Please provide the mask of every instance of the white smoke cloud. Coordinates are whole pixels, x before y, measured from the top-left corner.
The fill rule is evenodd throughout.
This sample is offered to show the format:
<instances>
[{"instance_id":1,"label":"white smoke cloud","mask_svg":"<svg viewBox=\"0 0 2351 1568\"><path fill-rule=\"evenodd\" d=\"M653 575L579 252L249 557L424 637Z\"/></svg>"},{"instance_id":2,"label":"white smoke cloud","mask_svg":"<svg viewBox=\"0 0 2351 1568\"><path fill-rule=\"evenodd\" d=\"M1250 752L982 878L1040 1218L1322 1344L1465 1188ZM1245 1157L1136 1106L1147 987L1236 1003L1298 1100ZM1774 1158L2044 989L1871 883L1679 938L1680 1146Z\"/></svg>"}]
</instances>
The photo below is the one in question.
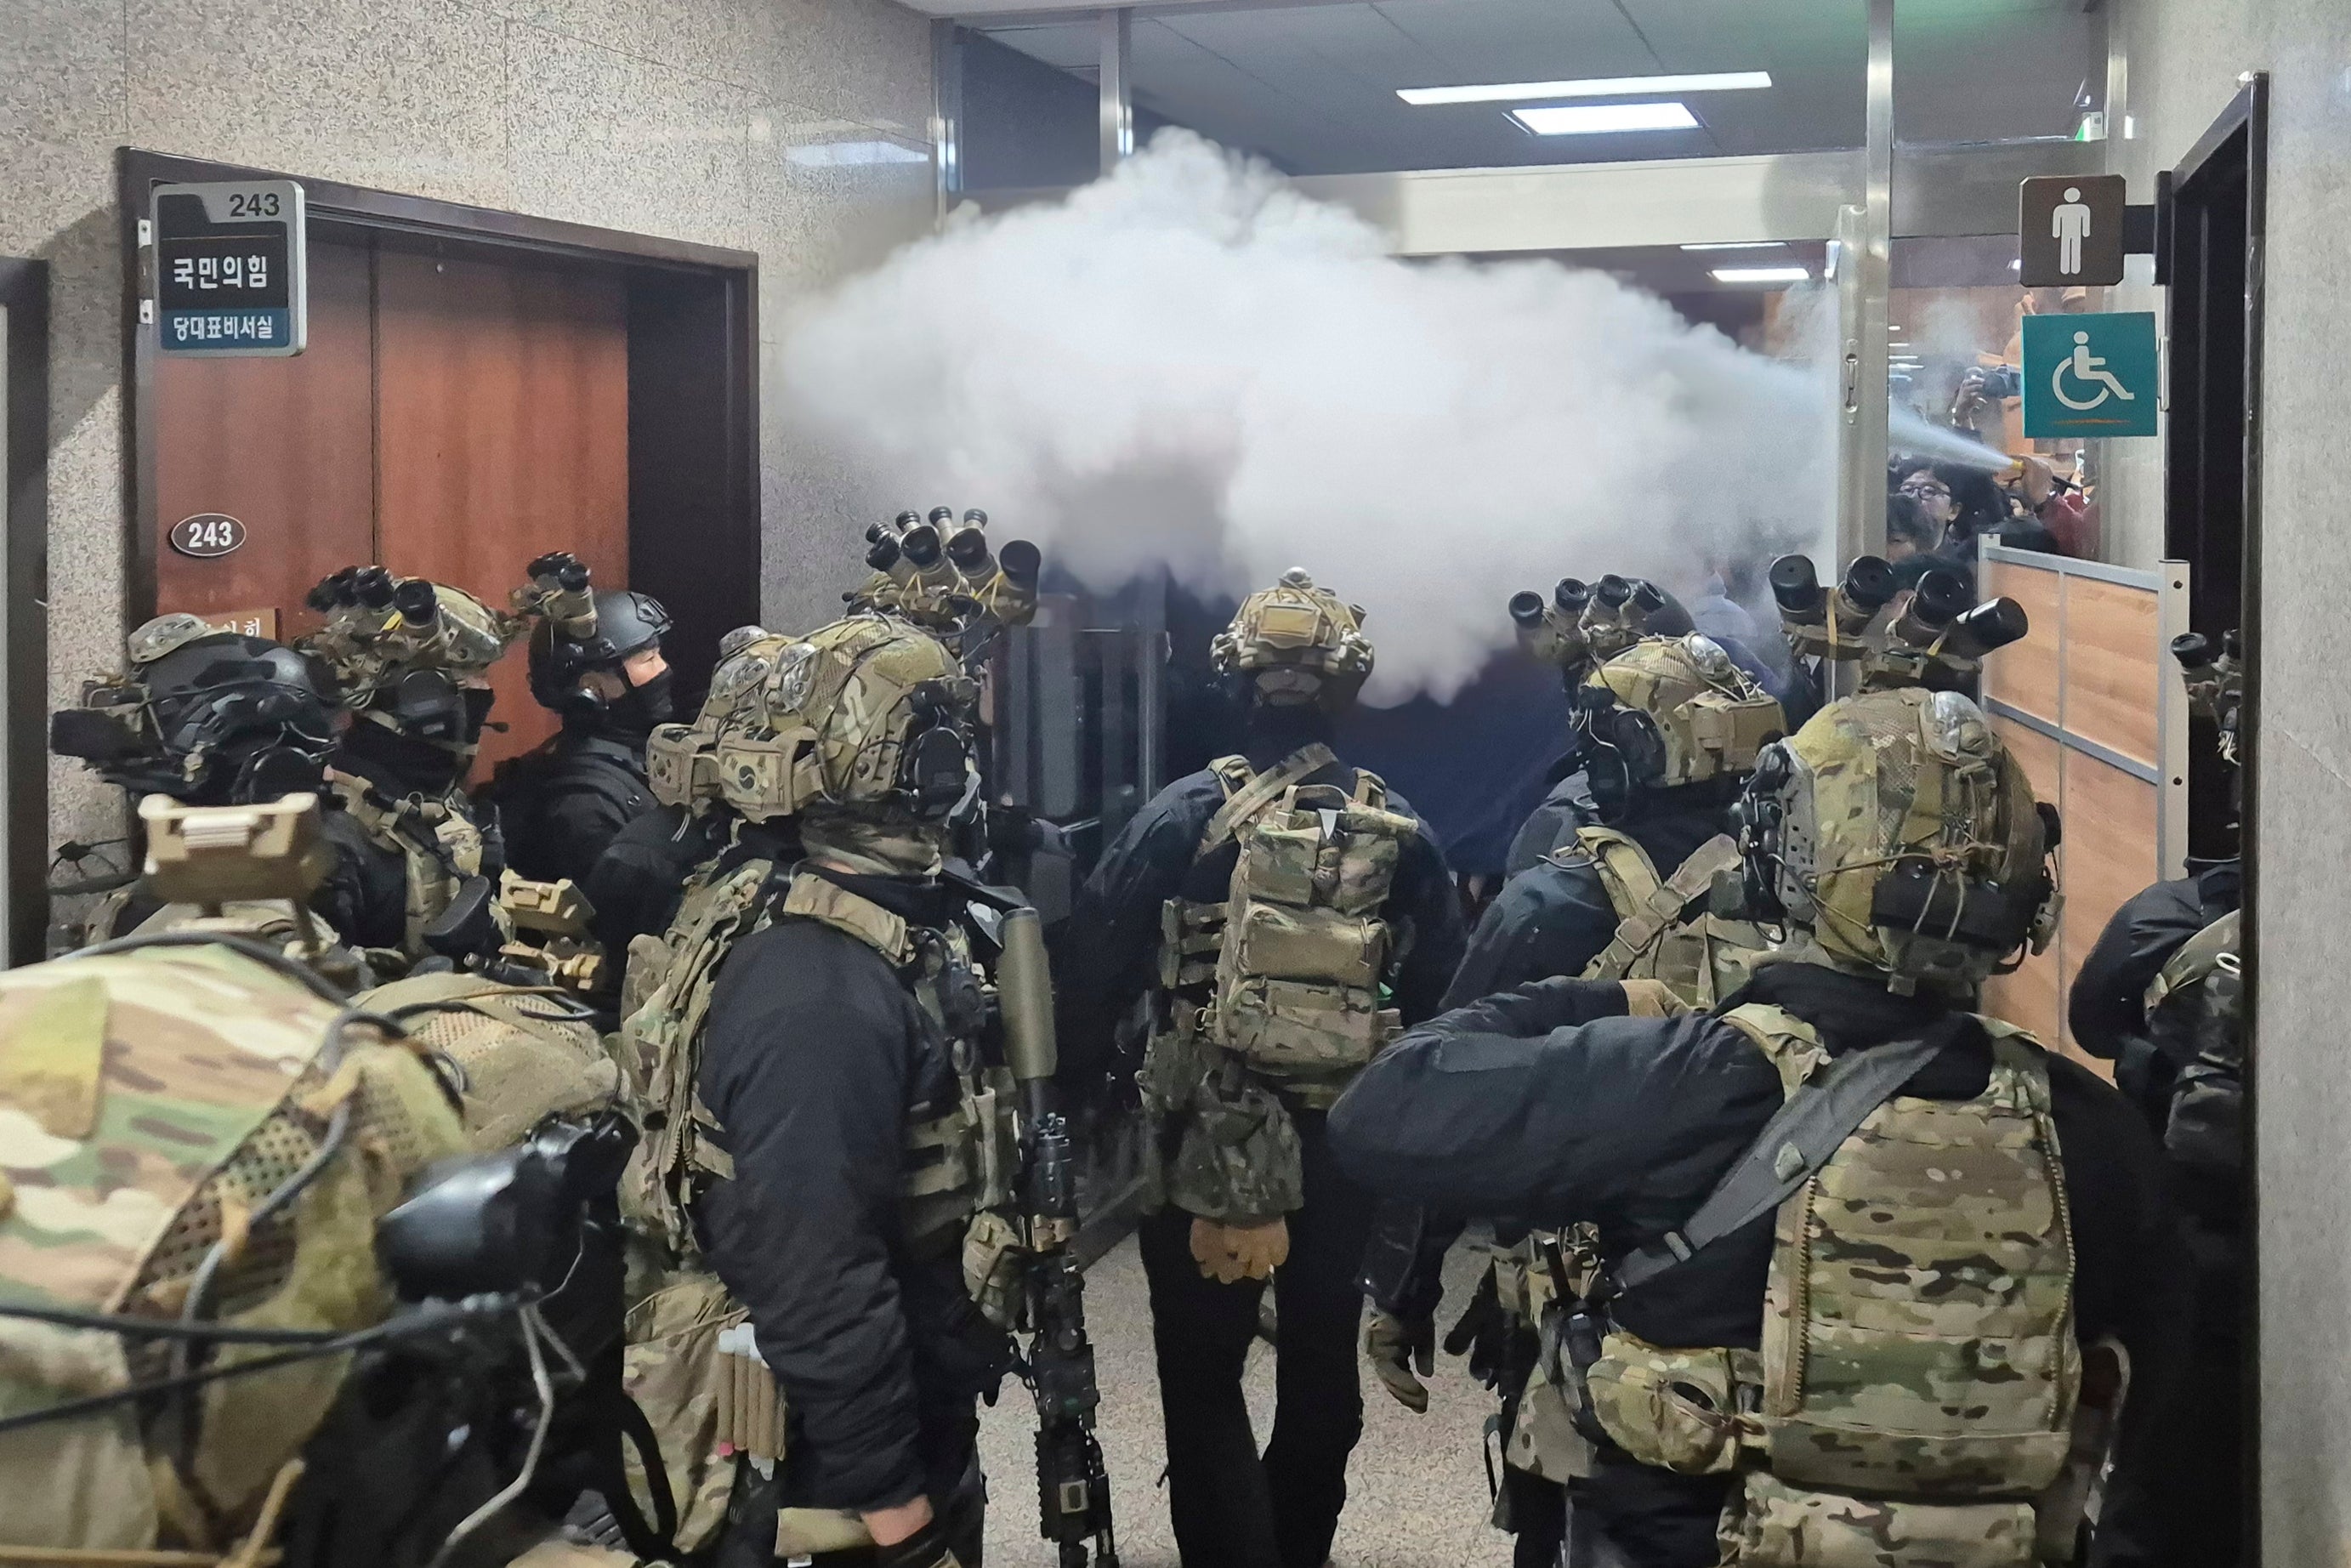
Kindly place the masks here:
<instances>
[{"instance_id":1,"label":"white smoke cloud","mask_svg":"<svg viewBox=\"0 0 2351 1568\"><path fill-rule=\"evenodd\" d=\"M1708 558L1819 546L1833 529L1834 434L1823 373L1756 356L1608 277L1545 261L1416 263L1392 257L1371 225L1187 133L1169 131L1113 174L1054 205L958 218L850 283L792 325L783 350L792 415L917 507L936 497L987 508L998 537L1029 537L1087 583L1104 589L1161 565L1199 590L1241 592L1297 564L1366 610L1379 664L1368 698L1448 697L1512 636L1502 605L1514 590L1615 570L1694 588Z\"/></svg>"}]
</instances>

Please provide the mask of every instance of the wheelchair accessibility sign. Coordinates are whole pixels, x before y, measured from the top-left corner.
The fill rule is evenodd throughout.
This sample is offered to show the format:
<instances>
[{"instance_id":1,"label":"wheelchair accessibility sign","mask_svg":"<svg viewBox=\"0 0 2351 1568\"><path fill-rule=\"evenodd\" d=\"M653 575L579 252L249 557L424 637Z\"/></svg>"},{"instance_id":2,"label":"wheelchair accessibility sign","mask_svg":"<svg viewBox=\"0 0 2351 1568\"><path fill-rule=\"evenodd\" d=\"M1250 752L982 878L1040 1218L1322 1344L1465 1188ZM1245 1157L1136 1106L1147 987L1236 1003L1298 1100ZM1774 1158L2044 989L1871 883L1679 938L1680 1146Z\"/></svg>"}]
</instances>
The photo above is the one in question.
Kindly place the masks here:
<instances>
[{"instance_id":1,"label":"wheelchair accessibility sign","mask_svg":"<svg viewBox=\"0 0 2351 1568\"><path fill-rule=\"evenodd\" d=\"M2159 386L2156 321L2152 312L2030 316L2022 321L2024 435L2032 439L2156 435Z\"/></svg>"}]
</instances>

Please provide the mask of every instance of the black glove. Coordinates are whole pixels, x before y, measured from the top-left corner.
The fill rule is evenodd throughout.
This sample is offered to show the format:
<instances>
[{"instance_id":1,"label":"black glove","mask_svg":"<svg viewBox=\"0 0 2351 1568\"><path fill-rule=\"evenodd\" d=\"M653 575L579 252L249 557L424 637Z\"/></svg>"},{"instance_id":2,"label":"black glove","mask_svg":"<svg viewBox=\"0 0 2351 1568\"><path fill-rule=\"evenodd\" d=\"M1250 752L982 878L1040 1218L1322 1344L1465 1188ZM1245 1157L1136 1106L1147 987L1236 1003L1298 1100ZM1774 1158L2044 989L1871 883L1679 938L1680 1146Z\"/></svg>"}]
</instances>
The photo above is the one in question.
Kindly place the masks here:
<instances>
[{"instance_id":1,"label":"black glove","mask_svg":"<svg viewBox=\"0 0 2351 1568\"><path fill-rule=\"evenodd\" d=\"M1447 1355L1468 1355L1470 1374L1482 1384L1493 1387L1502 1364L1511 1325L1499 1305L1498 1283L1494 1270L1489 1266L1482 1276L1467 1308L1445 1338L1443 1347Z\"/></svg>"}]
</instances>

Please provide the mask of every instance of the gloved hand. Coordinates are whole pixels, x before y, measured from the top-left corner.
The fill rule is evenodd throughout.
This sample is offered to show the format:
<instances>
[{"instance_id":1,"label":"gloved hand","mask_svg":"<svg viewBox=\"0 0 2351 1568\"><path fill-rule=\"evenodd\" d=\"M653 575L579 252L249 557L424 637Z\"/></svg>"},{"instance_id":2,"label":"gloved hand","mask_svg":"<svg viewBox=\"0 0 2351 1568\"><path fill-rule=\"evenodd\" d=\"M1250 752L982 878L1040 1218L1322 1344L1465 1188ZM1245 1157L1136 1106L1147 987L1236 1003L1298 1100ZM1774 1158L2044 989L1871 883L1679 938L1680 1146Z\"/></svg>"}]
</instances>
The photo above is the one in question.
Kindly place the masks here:
<instances>
[{"instance_id":1,"label":"gloved hand","mask_svg":"<svg viewBox=\"0 0 2351 1568\"><path fill-rule=\"evenodd\" d=\"M1365 1325L1364 1350L1376 1375L1391 1396L1415 1413L1426 1413L1429 1394L1419 1377L1433 1374L1435 1325L1430 1318L1405 1319L1374 1307Z\"/></svg>"},{"instance_id":2,"label":"gloved hand","mask_svg":"<svg viewBox=\"0 0 2351 1568\"><path fill-rule=\"evenodd\" d=\"M1679 1016L1692 1009L1661 982L1652 978L1629 978L1621 982L1626 999L1628 1016L1638 1018L1668 1018Z\"/></svg>"},{"instance_id":3,"label":"gloved hand","mask_svg":"<svg viewBox=\"0 0 2351 1568\"><path fill-rule=\"evenodd\" d=\"M1449 1356L1468 1355L1470 1374L1480 1383L1493 1387L1511 1324L1508 1316L1501 1311L1496 1271L1489 1266L1483 1273L1468 1304L1444 1341L1444 1350Z\"/></svg>"},{"instance_id":4,"label":"gloved hand","mask_svg":"<svg viewBox=\"0 0 2351 1568\"><path fill-rule=\"evenodd\" d=\"M1190 1249L1204 1276L1226 1284L1245 1279L1266 1280L1289 1254L1290 1241L1286 1220L1280 1217L1249 1225L1226 1223L1195 1217L1190 1232Z\"/></svg>"}]
</instances>

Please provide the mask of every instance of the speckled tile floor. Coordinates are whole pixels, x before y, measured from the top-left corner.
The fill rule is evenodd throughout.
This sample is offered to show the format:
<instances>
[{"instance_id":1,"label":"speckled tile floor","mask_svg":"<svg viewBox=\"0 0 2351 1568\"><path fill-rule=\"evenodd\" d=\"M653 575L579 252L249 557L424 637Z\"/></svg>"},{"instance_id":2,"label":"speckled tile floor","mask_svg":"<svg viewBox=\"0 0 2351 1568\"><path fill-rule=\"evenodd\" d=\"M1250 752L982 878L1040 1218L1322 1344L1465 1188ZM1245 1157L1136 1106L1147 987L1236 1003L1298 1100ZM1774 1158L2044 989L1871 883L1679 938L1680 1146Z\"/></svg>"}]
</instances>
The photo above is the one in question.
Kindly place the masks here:
<instances>
[{"instance_id":1,"label":"speckled tile floor","mask_svg":"<svg viewBox=\"0 0 2351 1568\"><path fill-rule=\"evenodd\" d=\"M1365 1432L1350 1465L1350 1499L1332 1552L1336 1568L1508 1568L1510 1540L1486 1524L1488 1498L1479 1441L1491 1397L1469 1379L1460 1361L1440 1357L1427 1413L1417 1416L1392 1400L1365 1371ZM1164 1453L1144 1275L1131 1239L1089 1270L1088 1309L1103 1397L1101 1434L1111 1475L1123 1568L1178 1568L1159 1479ZM1009 1382L996 1407L983 1412L982 1449L992 1497L987 1543L989 1568L1050 1568L1052 1555L1036 1534L1032 1448L1033 1412L1024 1389ZM1252 1410L1261 1441L1272 1417L1272 1352L1260 1343L1252 1357L1248 1379ZM1445 1325L1466 1299L1477 1267L1469 1252L1458 1248L1448 1262Z\"/></svg>"}]
</instances>

